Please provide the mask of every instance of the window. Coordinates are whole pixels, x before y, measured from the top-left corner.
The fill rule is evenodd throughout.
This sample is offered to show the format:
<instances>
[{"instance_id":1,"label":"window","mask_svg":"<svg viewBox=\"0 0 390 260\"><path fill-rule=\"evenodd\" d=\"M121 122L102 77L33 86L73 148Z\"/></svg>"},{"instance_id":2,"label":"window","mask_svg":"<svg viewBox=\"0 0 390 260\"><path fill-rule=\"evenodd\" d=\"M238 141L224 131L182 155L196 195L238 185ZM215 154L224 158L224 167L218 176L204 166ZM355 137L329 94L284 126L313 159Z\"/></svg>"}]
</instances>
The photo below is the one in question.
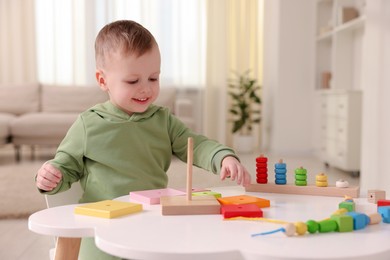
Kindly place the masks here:
<instances>
[{"instance_id":1,"label":"window","mask_svg":"<svg viewBox=\"0 0 390 260\"><path fill-rule=\"evenodd\" d=\"M161 86L167 85L179 87L200 87L204 85L205 78L206 30L205 0L188 0L184 1L176 0L137 0L127 1L123 0L109 1L105 0L87 1L80 1L74 0L66 1L36 0L36 19L38 70L38 77L40 82L50 84L75 84L79 85L90 84L95 84L95 78L94 41L97 33L107 23L121 19L130 19L140 23L150 30L155 37L159 45L162 57Z\"/></svg>"}]
</instances>

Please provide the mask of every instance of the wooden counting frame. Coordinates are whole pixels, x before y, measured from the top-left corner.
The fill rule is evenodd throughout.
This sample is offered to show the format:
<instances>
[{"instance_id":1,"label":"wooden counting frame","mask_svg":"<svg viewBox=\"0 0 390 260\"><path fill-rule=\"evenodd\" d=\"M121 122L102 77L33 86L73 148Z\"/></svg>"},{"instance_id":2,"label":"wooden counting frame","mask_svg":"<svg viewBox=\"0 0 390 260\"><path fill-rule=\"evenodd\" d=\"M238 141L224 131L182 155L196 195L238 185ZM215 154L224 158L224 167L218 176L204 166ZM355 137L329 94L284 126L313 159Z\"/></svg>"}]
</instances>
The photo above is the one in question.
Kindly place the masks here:
<instances>
[{"instance_id":1,"label":"wooden counting frame","mask_svg":"<svg viewBox=\"0 0 390 260\"><path fill-rule=\"evenodd\" d=\"M287 194L306 195L323 196L327 196L342 197L346 195L355 198L359 198L359 186L355 187L341 188L333 186L323 187L318 187L313 185L303 186L290 185L284 184L286 185L268 184L251 184L244 189L248 192L257 192L274 193Z\"/></svg>"},{"instance_id":2,"label":"wooden counting frame","mask_svg":"<svg viewBox=\"0 0 390 260\"><path fill-rule=\"evenodd\" d=\"M187 177L186 196L165 196L160 198L162 209L162 215L190 215L213 214L220 214L220 204L216 198L212 195L208 196L192 196L192 175L193 153L193 139L188 137L187 158Z\"/></svg>"}]
</instances>

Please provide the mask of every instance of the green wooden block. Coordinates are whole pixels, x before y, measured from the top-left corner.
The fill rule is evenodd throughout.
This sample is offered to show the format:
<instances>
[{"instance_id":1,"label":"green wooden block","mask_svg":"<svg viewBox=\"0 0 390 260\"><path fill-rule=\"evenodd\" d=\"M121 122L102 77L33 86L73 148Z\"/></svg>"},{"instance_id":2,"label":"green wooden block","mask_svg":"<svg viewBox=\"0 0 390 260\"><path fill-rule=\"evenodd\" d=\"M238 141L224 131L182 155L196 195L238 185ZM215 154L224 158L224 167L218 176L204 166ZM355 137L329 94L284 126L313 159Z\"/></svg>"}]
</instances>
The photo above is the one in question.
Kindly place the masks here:
<instances>
[{"instance_id":1,"label":"green wooden block","mask_svg":"<svg viewBox=\"0 0 390 260\"><path fill-rule=\"evenodd\" d=\"M319 226L318 232L323 233L337 231L337 224L335 220L331 219L326 219L328 220L325 220L318 222Z\"/></svg>"},{"instance_id":2,"label":"green wooden block","mask_svg":"<svg viewBox=\"0 0 390 260\"><path fill-rule=\"evenodd\" d=\"M354 230L353 225L353 217L349 215L332 215L331 218L332 220L336 221L337 225L338 226L337 231L342 232L350 232Z\"/></svg>"},{"instance_id":3,"label":"green wooden block","mask_svg":"<svg viewBox=\"0 0 390 260\"><path fill-rule=\"evenodd\" d=\"M193 191L192 196L214 196L216 198L221 198L221 194L216 192L210 191L203 191L199 192L194 192Z\"/></svg>"},{"instance_id":4,"label":"green wooden block","mask_svg":"<svg viewBox=\"0 0 390 260\"><path fill-rule=\"evenodd\" d=\"M348 212L352 212L355 211L355 204L354 202L344 201L340 203L339 204L339 208L344 208L348 210Z\"/></svg>"}]
</instances>

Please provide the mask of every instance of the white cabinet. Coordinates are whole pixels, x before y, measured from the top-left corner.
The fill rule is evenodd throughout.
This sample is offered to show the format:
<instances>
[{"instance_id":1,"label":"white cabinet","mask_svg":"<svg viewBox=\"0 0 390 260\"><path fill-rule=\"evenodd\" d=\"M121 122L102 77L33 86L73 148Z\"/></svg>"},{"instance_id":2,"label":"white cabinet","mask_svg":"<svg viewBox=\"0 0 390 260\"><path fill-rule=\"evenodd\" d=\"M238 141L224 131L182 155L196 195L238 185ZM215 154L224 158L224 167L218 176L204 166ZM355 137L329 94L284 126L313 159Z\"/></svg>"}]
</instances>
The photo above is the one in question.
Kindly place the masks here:
<instances>
[{"instance_id":1,"label":"white cabinet","mask_svg":"<svg viewBox=\"0 0 390 260\"><path fill-rule=\"evenodd\" d=\"M362 80L361 76L362 58L365 17L365 0L318 0L316 7L316 35L315 39L316 49L315 71L316 75L315 88L319 93L320 111L318 117L320 126L318 152L322 160L329 165L337 167L347 171L360 172L361 112L361 98Z\"/></svg>"},{"instance_id":2,"label":"white cabinet","mask_svg":"<svg viewBox=\"0 0 390 260\"><path fill-rule=\"evenodd\" d=\"M359 172L360 168L361 124L361 91L335 90L321 91L321 148L320 155L324 162L332 166L337 167L346 171Z\"/></svg>"}]
</instances>

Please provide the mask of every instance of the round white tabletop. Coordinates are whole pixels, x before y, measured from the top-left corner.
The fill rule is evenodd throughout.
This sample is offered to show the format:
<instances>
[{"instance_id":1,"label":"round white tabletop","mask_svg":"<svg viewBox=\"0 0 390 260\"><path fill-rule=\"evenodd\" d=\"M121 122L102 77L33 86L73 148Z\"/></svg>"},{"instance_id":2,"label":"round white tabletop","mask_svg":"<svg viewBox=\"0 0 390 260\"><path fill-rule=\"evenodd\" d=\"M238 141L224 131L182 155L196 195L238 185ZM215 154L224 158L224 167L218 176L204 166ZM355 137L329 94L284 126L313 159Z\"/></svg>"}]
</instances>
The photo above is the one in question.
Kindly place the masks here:
<instances>
[{"instance_id":1,"label":"round white tabletop","mask_svg":"<svg viewBox=\"0 0 390 260\"><path fill-rule=\"evenodd\" d=\"M283 225L268 222L237 220L223 220L222 215L196 215L162 216L160 205L144 205L143 212L112 219L106 219L80 215L74 215L73 210L76 205L67 205L48 209L32 214L29 219L29 229L37 233L62 237L95 237L95 242L100 249L110 254L124 258L137 259L179 260L216 259L332 259L390 259L390 225L383 223L368 226L364 229L356 231L343 233L338 232L309 234L302 236L287 237L281 232L264 236L251 237L251 234L273 230ZM292 222L300 221L305 222L310 219L319 221L329 217L338 208L338 204L344 198L312 196L268 194L264 193L246 192L241 186L212 188L213 191L221 193L223 197L245 194L271 200L271 207L263 209L264 217ZM365 198L355 199L357 210L376 211L376 205L367 202ZM129 201L129 196L117 198L121 201Z\"/></svg>"}]
</instances>

